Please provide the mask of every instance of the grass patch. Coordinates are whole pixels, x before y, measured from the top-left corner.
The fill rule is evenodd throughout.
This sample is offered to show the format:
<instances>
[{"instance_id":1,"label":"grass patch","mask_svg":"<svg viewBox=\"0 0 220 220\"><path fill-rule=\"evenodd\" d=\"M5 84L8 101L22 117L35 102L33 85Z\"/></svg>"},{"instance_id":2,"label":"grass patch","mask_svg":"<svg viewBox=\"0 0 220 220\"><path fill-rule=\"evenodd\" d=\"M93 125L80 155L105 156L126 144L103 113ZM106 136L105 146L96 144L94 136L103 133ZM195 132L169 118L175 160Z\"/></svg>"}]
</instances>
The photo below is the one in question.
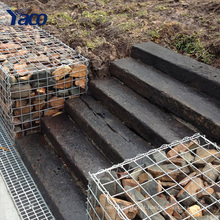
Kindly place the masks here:
<instances>
[{"instance_id":1,"label":"grass patch","mask_svg":"<svg viewBox=\"0 0 220 220\"><path fill-rule=\"evenodd\" d=\"M176 50L182 53L186 53L192 56L196 57L196 59L203 62L208 64L212 63L215 56L214 55L209 53L209 52L200 41L199 36L195 34L195 33L191 35L181 33L177 33L173 39L173 45Z\"/></svg>"}]
</instances>

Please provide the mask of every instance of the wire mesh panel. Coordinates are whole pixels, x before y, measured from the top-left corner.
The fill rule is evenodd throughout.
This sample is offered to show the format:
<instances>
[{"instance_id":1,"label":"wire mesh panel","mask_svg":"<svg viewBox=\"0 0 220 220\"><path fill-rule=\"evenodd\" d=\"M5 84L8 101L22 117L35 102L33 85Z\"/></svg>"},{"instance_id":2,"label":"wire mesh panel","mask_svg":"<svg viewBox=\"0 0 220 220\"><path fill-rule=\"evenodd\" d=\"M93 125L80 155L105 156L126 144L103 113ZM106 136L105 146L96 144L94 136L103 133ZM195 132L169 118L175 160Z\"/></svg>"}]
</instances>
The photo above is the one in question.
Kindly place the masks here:
<instances>
[{"instance_id":1,"label":"wire mesh panel","mask_svg":"<svg viewBox=\"0 0 220 220\"><path fill-rule=\"evenodd\" d=\"M0 105L0 113L5 125L6 129L10 132L11 136L16 137L20 135L24 135L27 131L32 131L40 128L40 118L44 116L55 114L62 110L66 99L77 97L81 94L86 93L87 89L88 74L87 73L88 60L52 36L36 26L21 26L17 25L11 26L6 25L0 22Z\"/></svg>"},{"instance_id":2,"label":"wire mesh panel","mask_svg":"<svg viewBox=\"0 0 220 220\"><path fill-rule=\"evenodd\" d=\"M7 5L1 2L0 3L0 22L9 23L11 19L11 17L7 12L7 11L5 10L10 9Z\"/></svg>"},{"instance_id":3,"label":"wire mesh panel","mask_svg":"<svg viewBox=\"0 0 220 220\"><path fill-rule=\"evenodd\" d=\"M179 220L186 219L211 220L220 219L220 148L205 137L199 134L195 134L194 136L185 138L179 141L176 141L168 145L163 145L161 148L149 151L148 153L139 155L120 164L114 166L108 169L102 170L95 174L90 174L90 179L88 187L87 208L88 219L102 220L149 219L156 220L175 219Z\"/></svg>"},{"instance_id":4,"label":"wire mesh panel","mask_svg":"<svg viewBox=\"0 0 220 220\"><path fill-rule=\"evenodd\" d=\"M10 138L0 125L0 173L4 180L13 200L21 218L21 219L26 220L53 220L55 219L44 200L33 180L16 151L14 147L13 143Z\"/></svg>"}]
</instances>

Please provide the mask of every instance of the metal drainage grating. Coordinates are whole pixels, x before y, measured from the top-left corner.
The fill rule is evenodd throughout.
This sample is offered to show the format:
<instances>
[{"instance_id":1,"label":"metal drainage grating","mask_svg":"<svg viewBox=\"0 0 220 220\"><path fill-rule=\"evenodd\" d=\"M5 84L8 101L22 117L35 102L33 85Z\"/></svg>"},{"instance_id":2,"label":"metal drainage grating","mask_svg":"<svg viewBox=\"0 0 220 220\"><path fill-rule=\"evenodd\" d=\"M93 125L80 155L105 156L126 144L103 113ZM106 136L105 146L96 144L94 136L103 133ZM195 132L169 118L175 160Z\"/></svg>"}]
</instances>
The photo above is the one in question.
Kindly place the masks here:
<instances>
[{"instance_id":1,"label":"metal drainage grating","mask_svg":"<svg viewBox=\"0 0 220 220\"><path fill-rule=\"evenodd\" d=\"M0 171L8 189L15 204L20 215L21 219L26 220L30 219L33 220L50 220L55 219L50 211L41 194L37 188L33 180L18 154L14 148L14 144L8 137L0 125Z\"/></svg>"}]
</instances>

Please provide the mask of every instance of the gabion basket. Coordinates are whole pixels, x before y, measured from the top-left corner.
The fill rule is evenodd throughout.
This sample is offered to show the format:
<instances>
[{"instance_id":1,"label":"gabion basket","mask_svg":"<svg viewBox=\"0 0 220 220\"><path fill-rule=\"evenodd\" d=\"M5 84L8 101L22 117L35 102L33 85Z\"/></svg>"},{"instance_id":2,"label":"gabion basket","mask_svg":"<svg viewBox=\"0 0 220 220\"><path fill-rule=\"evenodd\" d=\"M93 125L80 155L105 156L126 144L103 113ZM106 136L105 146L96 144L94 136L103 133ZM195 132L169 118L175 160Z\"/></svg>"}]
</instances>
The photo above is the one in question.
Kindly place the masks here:
<instances>
[{"instance_id":1,"label":"gabion basket","mask_svg":"<svg viewBox=\"0 0 220 220\"><path fill-rule=\"evenodd\" d=\"M90 174L90 178L88 187L87 208L87 215L89 220L107 220L150 219L154 220L175 219L179 220L186 219L211 220L220 219L220 148L205 137L199 134L196 134L191 137L187 137L181 140L172 143L168 145L164 145L159 148L137 156L136 157L125 161L108 169L102 170L94 174Z\"/></svg>"},{"instance_id":2,"label":"gabion basket","mask_svg":"<svg viewBox=\"0 0 220 220\"><path fill-rule=\"evenodd\" d=\"M63 43L40 28L33 26L21 26L17 25L11 26L4 24L4 22L0 22L0 109L0 119L3 125L13 139L32 131L39 130L40 126L40 118L45 116L57 114L63 109L65 100L76 97L87 92L88 72L88 60Z\"/></svg>"}]
</instances>

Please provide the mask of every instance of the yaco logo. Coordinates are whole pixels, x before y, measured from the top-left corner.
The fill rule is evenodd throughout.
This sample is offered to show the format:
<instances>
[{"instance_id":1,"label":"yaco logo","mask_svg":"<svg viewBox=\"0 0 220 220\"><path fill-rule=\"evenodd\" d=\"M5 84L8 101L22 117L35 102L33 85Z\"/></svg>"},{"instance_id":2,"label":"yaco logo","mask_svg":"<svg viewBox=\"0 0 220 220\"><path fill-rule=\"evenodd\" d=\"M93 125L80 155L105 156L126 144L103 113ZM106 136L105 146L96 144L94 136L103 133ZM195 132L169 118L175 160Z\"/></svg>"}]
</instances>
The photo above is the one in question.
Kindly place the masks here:
<instances>
[{"instance_id":1,"label":"yaco logo","mask_svg":"<svg viewBox=\"0 0 220 220\"><path fill-rule=\"evenodd\" d=\"M24 10L14 10L16 11L9 10L5 10L12 16L11 25L15 25L17 20L17 23L20 25L42 25L46 24L47 20L47 15L45 14L33 14L29 15L24 13L23 15L22 11ZM34 16L36 16L36 22L34 22L32 21ZM44 18L41 20L39 19ZM18 21L17 19L18 17Z\"/></svg>"}]
</instances>

